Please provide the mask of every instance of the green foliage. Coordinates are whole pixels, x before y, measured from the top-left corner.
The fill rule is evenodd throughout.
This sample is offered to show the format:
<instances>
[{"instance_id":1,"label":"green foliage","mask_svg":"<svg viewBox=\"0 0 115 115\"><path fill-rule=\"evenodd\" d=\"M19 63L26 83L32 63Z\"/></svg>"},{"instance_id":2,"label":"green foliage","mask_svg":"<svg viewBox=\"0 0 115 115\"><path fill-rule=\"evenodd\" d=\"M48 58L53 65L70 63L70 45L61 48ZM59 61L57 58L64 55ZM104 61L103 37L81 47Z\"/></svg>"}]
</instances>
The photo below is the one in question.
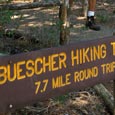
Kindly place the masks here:
<instances>
[{"instance_id":1,"label":"green foliage","mask_svg":"<svg viewBox=\"0 0 115 115\"><path fill-rule=\"evenodd\" d=\"M97 14L97 19L102 23L106 23L109 19L109 15L106 13L101 13Z\"/></svg>"},{"instance_id":2,"label":"green foliage","mask_svg":"<svg viewBox=\"0 0 115 115\"><path fill-rule=\"evenodd\" d=\"M60 103L64 104L65 101L69 98L68 95L63 95L61 96L60 96L56 98L55 97L55 101L59 101Z\"/></svg>"},{"instance_id":3,"label":"green foliage","mask_svg":"<svg viewBox=\"0 0 115 115\"><path fill-rule=\"evenodd\" d=\"M0 35L1 37L3 33L2 29L3 31L5 27L6 29L6 25L10 23L12 19L11 18L14 14L14 12L9 10L0 10ZM13 0L5 0L0 2L4 2L6 4L12 3L10 2Z\"/></svg>"},{"instance_id":4,"label":"green foliage","mask_svg":"<svg viewBox=\"0 0 115 115\"><path fill-rule=\"evenodd\" d=\"M14 0L0 0L0 3L8 3L6 4L10 3L12 3L10 2Z\"/></svg>"},{"instance_id":5,"label":"green foliage","mask_svg":"<svg viewBox=\"0 0 115 115\"><path fill-rule=\"evenodd\" d=\"M5 0L7 4L8 3L10 3L14 0Z\"/></svg>"},{"instance_id":6,"label":"green foliage","mask_svg":"<svg viewBox=\"0 0 115 115\"><path fill-rule=\"evenodd\" d=\"M89 29L84 25L82 27L81 25L81 30L84 30L85 31Z\"/></svg>"},{"instance_id":7,"label":"green foliage","mask_svg":"<svg viewBox=\"0 0 115 115\"><path fill-rule=\"evenodd\" d=\"M96 110L99 111L103 109L103 105L99 104L96 104L95 107Z\"/></svg>"},{"instance_id":8,"label":"green foliage","mask_svg":"<svg viewBox=\"0 0 115 115\"><path fill-rule=\"evenodd\" d=\"M13 16L13 11L5 10L1 11L0 12L0 18L1 16L0 21L0 25L3 26L7 24L11 21L11 17Z\"/></svg>"},{"instance_id":9,"label":"green foliage","mask_svg":"<svg viewBox=\"0 0 115 115\"><path fill-rule=\"evenodd\" d=\"M0 13L0 26L4 26L4 25L9 23L11 20L12 15L13 17L13 11L7 10L1 10ZM8 4L11 3L12 0L4 0L4 3Z\"/></svg>"}]
</instances>

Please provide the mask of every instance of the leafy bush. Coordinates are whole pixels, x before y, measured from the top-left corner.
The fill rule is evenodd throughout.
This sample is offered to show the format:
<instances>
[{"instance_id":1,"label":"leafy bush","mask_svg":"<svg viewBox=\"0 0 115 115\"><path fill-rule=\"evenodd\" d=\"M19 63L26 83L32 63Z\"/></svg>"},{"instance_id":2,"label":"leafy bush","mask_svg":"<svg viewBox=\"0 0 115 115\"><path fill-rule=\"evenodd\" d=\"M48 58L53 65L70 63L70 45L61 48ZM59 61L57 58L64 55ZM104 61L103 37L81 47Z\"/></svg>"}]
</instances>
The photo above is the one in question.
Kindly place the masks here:
<instances>
[{"instance_id":1,"label":"leafy bush","mask_svg":"<svg viewBox=\"0 0 115 115\"><path fill-rule=\"evenodd\" d=\"M2 9L4 10L2 10L1 8L0 13L0 37L3 33L3 30L7 27L5 26L11 22L11 18L13 15L13 11L7 10ZM3 2L7 5L7 4L11 3L12 0L3 0L1 1L0 2L0 3L4 3Z\"/></svg>"}]
</instances>

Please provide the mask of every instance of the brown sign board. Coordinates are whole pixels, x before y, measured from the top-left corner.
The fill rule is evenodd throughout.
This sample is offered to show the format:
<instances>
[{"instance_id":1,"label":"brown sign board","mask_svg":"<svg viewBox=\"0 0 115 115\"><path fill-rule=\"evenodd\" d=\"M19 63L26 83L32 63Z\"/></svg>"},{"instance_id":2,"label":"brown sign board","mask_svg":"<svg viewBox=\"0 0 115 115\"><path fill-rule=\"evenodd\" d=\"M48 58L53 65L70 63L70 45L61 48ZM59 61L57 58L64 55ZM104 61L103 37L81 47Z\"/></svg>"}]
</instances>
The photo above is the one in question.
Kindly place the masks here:
<instances>
[{"instance_id":1,"label":"brown sign board","mask_svg":"<svg viewBox=\"0 0 115 115\"><path fill-rule=\"evenodd\" d=\"M81 42L80 42L73 44L62 46L55 48L41 49L43 50L29 52L25 53L8 56L4 56L0 57L0 112L4 112L9 111L13 109L21 107L40 101L55 97L72 91L76 91L82 89L101 83L107 82L115 79L115 36L110 36L112 37L108 37L100 39Z\"/></svg>"}]
</instances>

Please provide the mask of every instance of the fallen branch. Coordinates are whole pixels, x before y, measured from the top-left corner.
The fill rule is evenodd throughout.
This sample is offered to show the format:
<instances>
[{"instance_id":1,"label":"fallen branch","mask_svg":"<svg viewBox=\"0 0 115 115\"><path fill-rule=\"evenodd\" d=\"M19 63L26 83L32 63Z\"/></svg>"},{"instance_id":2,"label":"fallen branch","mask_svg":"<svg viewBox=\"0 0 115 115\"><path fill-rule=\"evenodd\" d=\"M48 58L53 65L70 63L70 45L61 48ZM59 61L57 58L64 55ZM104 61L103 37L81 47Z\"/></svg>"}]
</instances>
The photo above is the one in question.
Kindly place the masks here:
<instances>
[{"instance_id":1,"label":"fallen branch","mask_svg":"<svg viewBox=\"0 0 115 115\"><path fill-rule=\"evenodd\" d=\"M112 114L113 112L114 105L113 101L114 103L114 99L112 95L104 86L105 85L100 84L95 86L94 87L94 88L99 95L101 98L102 96L102 98L104 101L106 105Z\"/></svg>"},{"instance_id":2,"label":"fallen branch","mask_svg":"<svg viewBox=\"0 0 115 115\"><path fill-rule=\"evenodd\" d=\"M59 1L57 2L43 3L34 2L32 3L26 3L14 4L0 5L0 10L18 10L29 9L43 7L47 7L60 6L61 3Z\"/></svg>"}]
</instances>

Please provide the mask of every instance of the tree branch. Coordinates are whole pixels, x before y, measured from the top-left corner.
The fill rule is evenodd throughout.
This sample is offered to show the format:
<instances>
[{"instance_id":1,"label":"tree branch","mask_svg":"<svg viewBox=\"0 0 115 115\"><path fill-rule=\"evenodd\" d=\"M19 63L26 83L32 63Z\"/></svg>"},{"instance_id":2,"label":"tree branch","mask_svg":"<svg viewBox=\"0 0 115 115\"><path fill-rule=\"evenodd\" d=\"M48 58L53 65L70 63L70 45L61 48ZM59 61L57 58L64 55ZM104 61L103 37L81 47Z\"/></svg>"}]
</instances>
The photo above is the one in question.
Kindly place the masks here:
<instances>
[{"instance_id":1,"label":"tree branch","mask_svg":"<svg viewBox=\"0 0 115 115\"><path fill-rule=\"evenodd\" d=\"M18 10L29 9L43 7L47 7L60 6L61 3L58 1L59 2L56 2L52 3L54 2L48 3L40 3L36 2L30 3L25 3L15 4L1 5L0 6L0 10Z\"/></svg>"}]
</instances>

